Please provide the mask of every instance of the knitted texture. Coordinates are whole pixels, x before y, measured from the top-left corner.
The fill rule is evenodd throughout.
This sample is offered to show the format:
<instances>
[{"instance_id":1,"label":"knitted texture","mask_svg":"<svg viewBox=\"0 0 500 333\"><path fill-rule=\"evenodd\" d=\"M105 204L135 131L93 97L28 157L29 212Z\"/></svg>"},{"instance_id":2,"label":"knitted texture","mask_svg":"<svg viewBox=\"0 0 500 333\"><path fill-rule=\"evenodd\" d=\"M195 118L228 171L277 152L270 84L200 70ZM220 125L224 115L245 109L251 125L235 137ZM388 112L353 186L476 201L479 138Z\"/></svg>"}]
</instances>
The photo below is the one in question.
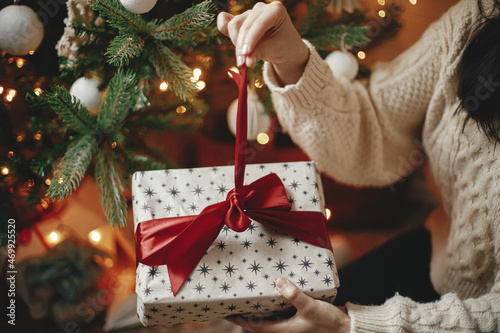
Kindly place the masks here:
<instances>
[{"instance_id":1,"label":"knitted texture","mask_svg":"<svg viewBox=\"0 0 500 333\"><path fill-rule=\"evenodd\" d=\"M376 65L369 80L352 82L342 77L334 77L328 66L309 43L310 57L302 77L296 84L280 87L272 65L265 63L264 78L272 93L272 98L280 123L296 143L318 163L322 171L341 182L356 186L387 186L404 179L413 170L424 163L422 149L428 158L429 170L441 194L443 207L451 223L447 244L443 248L446 267L442 267L441 279L433 282L436 290L444 296L437 303L419 304L398 295L388 300L384 305L371 307L347 304L354 332L500 332L500 163L498 146L488 140L472 120L464 128L465 112L456 113L459 102L457 95L458 67L463 51L472 37L474 29L482 19L475 0L462 0L428 28L419 41L393 61Z\"/></svg>"}]
</instances>

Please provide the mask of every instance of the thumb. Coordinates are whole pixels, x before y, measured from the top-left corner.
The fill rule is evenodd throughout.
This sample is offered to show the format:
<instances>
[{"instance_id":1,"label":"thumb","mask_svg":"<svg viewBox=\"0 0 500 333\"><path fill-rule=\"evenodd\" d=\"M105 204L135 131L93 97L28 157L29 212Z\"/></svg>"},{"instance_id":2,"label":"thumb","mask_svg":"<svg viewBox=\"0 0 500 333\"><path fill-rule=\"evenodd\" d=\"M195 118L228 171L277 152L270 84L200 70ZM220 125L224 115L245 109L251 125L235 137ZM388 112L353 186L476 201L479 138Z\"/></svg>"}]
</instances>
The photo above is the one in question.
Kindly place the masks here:
<instances>
[{"instance_id":1,"label":"thumb","mask_svg":"<svg viewBox=\"0 0 500 333\"><path fill-rule=\"evenodd\" d=\"M276 285L278 290L283 297L289 301L292 305L296 307L298 311L304 310L305 308L309 307L314 300L310 297L305 294L296 287L294 283L284 278L279 277L276 281Z\"/></svg>"},{"instance_id":2,"label":"thumb","mask_svg":"<svg viewBox=\"0 0 500 333\"><path fill-rule=\"evenodd\" d=\"M228 27L228 23L234 18L234 16L226 12L222 12L218 14L217 19L217 26L220 32L229 37Z\"/></svg>"}]
</instances>

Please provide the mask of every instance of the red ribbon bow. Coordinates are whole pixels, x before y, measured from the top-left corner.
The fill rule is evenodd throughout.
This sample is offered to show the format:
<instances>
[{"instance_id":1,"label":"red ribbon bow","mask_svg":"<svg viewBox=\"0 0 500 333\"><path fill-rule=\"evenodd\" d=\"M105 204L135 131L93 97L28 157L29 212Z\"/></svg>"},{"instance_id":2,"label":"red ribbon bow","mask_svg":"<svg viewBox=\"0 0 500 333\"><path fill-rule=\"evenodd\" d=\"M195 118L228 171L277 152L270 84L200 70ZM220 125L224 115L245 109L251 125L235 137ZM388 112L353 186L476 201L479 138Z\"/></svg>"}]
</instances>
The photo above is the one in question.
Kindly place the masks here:
<instances>
[{"instance_id":1,"label":"red ribbon bow","mask_svg":"<svg viewBox=\"0 0 500 333\"><path fill-rule=\"evenodd\" d=\"M229 192L225 201L206 207L198 216L190 216L156 219L139 223L136 230L136 247L137 261L150 266L167 265L171 285L174 296L199 262L207 250L219 234L224 224L236 232L243 232L250 226L251 219L314 245L331 250L331 245L326 228L325 217L321 212L301 211L292 211L284 186L276 174L270 174L257 180L249 185L243 185L246 162L247 106L246 67L242 66L242 75L232 72L232 76L239 88L239 97L237 121L235 175L235 188Z\"/></svg>"}]
</instances>

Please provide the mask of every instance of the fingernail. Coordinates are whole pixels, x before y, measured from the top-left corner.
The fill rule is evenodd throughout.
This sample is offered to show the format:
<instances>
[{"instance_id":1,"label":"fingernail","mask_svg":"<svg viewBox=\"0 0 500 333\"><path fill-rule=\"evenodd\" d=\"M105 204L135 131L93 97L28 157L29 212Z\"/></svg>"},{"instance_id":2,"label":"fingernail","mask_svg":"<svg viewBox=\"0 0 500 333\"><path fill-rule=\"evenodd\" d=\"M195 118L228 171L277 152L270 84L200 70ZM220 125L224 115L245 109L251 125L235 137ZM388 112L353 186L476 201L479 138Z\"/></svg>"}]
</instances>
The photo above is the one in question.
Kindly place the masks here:
<instances>
[{"instance_id":1,"label":"fingernail","mask_svg":"<svg viewBox=\"0 0 500 333\"><path fill-rule=\"evenodd\" d=\"M237 66L241 66L244 62L245 61L245 57L240 55L238 56L237 57Z\"/></svg>"},{"instance_id":2,"label":"fingernail","mask_svg":"<svg viewBox=\"0 0 500 333\"><path fill-rule=\"evenodd\" d=\"M279 278L276 280L276 284L277 288L281 290L285 288L287 284L287 283L286 279L282 278Z\"/></svg>"},{"instance_id":3,"label":"fingernail","mask_svg":"<svg viewBox=\"0 0 500 333\"><path fill-rule=\"evenodd\" d=\"M244 55L246 55L248 53L249 49L249 48L248 44L244 44L241 49L241 53Z\"/></svg>"}]
</instances>

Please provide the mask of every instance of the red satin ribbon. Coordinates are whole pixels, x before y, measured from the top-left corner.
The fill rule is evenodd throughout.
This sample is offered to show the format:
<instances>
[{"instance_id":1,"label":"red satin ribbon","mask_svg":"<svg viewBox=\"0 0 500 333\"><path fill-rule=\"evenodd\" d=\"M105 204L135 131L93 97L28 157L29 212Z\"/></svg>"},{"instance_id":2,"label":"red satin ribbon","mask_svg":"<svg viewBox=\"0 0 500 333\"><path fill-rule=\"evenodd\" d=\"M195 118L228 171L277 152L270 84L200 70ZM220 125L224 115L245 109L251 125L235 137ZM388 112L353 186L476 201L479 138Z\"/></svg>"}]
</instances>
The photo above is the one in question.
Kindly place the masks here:
<instances>
[{"instance_id":1,"label":"red satin ribbon","mask_svg":"<svg viewBox=\"0 0 500 333\"><path fill-rule=\"evenodd\" d=\"M331 250L331 246L326 227L325 217L321 212L301 211L292 211L284 186L276 174L270 174L257 180L249 185L243 185L246 162L247 112L247 105L246 66L242 66L241 76L233 71L232 75L239 88L239 96L237 122L235 173L235 188L229 192L226 201L206 207L199 215L157 219L142 222L137 226L136 235L136 249L137 261L150 266L167 265L170 280L174 296L199 262L207 250L219 234L224 224L236 232L244 232L251 223L251 219L314 245Z\"/></svg>"}]
</instances>

